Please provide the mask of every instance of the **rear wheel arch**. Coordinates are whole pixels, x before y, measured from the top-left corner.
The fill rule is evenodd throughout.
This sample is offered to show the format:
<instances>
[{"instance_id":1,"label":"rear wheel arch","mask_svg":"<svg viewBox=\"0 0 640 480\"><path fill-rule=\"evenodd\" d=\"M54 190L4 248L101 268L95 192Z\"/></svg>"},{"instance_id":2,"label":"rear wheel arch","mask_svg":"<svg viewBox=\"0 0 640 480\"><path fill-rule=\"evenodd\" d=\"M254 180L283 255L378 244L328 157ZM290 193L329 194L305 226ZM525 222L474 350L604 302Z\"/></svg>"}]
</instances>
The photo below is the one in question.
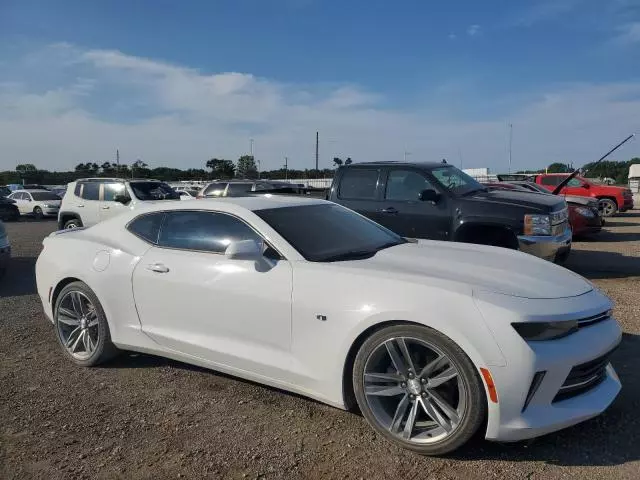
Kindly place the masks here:
<instances>
[{"instance_id":1,"label":"rear wheel arch","mask_svg":"<svg viewBox=\"0 0 640 480\"><path fill-rule=\"evenodd\" d=\"M72 220L76 220L79 222L79 226L83 226L83 223L80 215L76 213L70 212L61 212L59 216L59 220L58 225L60 230L61 229L67 228L65 226L68 222Z\"/></svg>"}]
</instances>

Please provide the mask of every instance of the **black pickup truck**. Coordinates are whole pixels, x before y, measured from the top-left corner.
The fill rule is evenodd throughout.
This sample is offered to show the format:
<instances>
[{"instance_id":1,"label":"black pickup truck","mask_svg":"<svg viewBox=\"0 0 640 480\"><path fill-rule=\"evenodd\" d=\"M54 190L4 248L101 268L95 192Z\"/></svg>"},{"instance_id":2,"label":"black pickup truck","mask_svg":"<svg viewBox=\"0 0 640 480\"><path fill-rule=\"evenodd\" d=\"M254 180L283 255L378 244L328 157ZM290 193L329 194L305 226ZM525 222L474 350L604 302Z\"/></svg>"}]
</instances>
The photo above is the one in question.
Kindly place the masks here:
<instances>
[{"instance_id":1,"label":"black pickup truck","mask_svg":"<svg viewBox=\"0 0 640 480\"><path fill-rule=\"evenodd\" d=\"M351 164L338 169L326 198L360 213L405 237L484 244L522 250L542 258L562 263L570 253L572 234L569 226L566 201L558 197L518 191L491 191L456 167L445 163L413 163L383 162Z\"/></svg>"}]
</instances>

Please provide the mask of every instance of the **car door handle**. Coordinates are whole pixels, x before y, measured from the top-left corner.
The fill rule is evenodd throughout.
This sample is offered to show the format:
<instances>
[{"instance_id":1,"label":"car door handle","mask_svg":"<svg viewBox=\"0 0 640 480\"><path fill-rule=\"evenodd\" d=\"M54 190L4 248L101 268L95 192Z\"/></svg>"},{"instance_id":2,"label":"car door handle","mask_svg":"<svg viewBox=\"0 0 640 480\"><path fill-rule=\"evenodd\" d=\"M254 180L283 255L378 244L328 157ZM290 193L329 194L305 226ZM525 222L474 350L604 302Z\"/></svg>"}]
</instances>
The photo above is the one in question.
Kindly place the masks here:
<instances>
[{"instance_id":1,"label":"car door handle","mask_svg":"<svg viewBox=\"0 0 640 480\"><path fill-rule=\"evenodd\" d=\"M169 268L164 265L160 263L156 263L154 264L150 264L146 266L146 269L157 273L167 273L169 272Z\"/></svg>"},{"instance_id":2,"label":"car door handle","mask_svg":"<svg viewBox=\"0 0 640 480\"><path fill-rule=\"evenodd\" d=\"M111 208L109 207L111 206L102 206L102 209L106 210Z\"/></svg>"},{"instance_id":3,"label":"car door handle","mask_svg":"<svg viewBox=\"0 0 640 480\"><path fill-rule=\"evenodd\" d=\"M77 204L76 207L81 208L82 208L86 205L82 204Z\"/></svg>"},{"instance_id":4,"label":"car door handle","mask_svg":"<svg viewBox=\"0 0 640 480\"><path fill-rule=\"evenodd\" d=\"M398 210L393 207L387 207L389 208L382 209L382 213L389 214L398 214Z\"/></svg>"}]
</instances>

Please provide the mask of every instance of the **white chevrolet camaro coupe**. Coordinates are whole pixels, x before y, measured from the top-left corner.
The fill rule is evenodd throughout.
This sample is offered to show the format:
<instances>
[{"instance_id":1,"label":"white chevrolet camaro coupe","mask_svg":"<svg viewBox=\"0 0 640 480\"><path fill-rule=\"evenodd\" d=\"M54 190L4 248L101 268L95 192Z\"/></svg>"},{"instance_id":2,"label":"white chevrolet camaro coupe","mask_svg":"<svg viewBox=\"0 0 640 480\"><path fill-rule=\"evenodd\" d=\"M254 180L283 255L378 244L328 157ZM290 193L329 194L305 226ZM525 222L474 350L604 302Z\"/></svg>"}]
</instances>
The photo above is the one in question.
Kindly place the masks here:
<instances>
[{"instance_id":1,"label":"white chevrolet camaro coupe","mask_svg":"<svg viewBox=\"0 0 640 480\"><path fill-rule=\"evenodd\" d=\"M298 393L346 410L357 406L371 426L392 442L422 454L437 455L457 449L483 425L488 440L517 441L556 431L598 415L610 405L622 387L608 357L621 340L621 329L612 315L612 302L587 280L563 268L523 253L494 247L444 242L407 240L348 209L327 201L266 195L261 197L150 203L89 228L55 232L46 238L36 268L38 293L64 353L79 366L93 366L124 350L150 353L209 368Z\"/></svg>"}]
</instances>

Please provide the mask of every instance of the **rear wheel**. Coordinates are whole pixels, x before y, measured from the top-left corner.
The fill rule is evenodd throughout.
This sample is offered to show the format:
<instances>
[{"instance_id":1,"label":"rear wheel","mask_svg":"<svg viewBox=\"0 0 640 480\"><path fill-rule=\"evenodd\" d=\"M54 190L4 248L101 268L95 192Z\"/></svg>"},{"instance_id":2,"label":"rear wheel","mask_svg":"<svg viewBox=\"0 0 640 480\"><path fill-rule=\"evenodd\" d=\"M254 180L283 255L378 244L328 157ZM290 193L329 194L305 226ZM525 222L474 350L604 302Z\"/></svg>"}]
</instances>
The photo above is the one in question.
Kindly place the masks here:
<instances>
[{"instance_id":1,"label":"rear wheel","mask_svg":"<svg viewBox=\"0 0 640 480\"><path fill-rule=\"evenodd\" d=\"M73 218L64 223L64 229L71 229L83 227L82 226L81 220Z\"/></svg>"},{"instance_id":2,"label":"rear wheel","mask_svg":"<svg viewBox=\"0 0 640 480\"><path fill-rule=\"evenodd\" d=\"M483 386L472 362L456 344L447 337L436 331L422 326L406 325L397 325L381 329L366 340L356 355L353 372L354 393L361 411L370 424L387 439L403 447L424 455L441 455L457 449L469 440L481 425L486 415L487 409Z\"/></svg>"},{"instance_id":3,"label":"rear wheel","mask_svg":"<svg viewBox=\"0 0 640 480\"><path fill-rule=\"evenodd\" d=\"M617 213L618 209L616 202L607 198L599 199L599 207L602 213L602 217L608 217L612 216Z\"/></svg>"},{"instance_id":4,"label":"rear wheel","mask_svg":"<svg viewBox=\"0 0 640 480\"><path fill-rule=\"evenodd\" d=\"M44 215L43 211L41 207L36 206L33 211L34 215L36 219L42 219Z\"/></svg>"},{"instance_id":5,"label":"rear wheel","mask_svg":"<svg viewBox=\"0 0 640 480\"><path fill-rule=\"evenodd\" d=\"M54 320L58 340L66 355L76 364L82 366L93 366L112 358L118 351L111 341L109 327L102 306L93 291L84 282L73 282L63 288L56 301L54 312Z\"/></svg>"}]
</instances>

